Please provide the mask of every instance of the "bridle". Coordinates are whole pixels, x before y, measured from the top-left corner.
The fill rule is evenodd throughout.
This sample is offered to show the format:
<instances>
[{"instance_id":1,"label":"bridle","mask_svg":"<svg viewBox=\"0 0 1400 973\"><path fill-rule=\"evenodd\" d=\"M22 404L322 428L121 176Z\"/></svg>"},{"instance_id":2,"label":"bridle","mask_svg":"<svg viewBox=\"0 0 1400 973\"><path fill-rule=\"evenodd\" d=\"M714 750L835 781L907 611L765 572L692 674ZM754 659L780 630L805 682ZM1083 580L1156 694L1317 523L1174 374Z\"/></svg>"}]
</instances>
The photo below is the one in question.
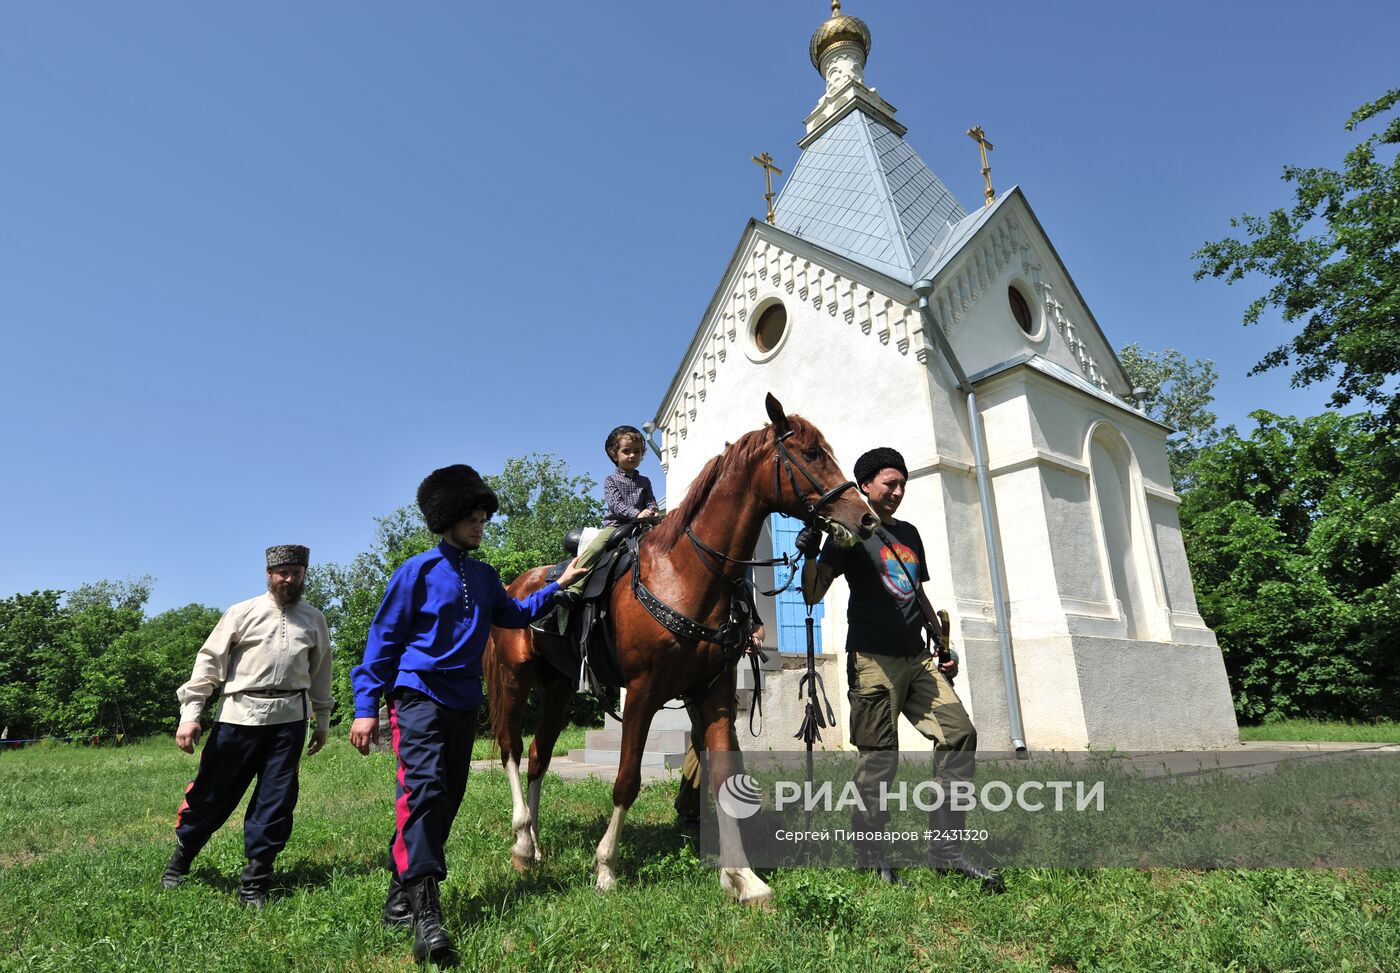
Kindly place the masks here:
<instances>
[{"instance_id":1,"label":"bridle","mask_svg":"<svg viewBox=\"0 0 1400 973\"><path fill-rule=\"evenodd\" d=\"M756 627L757 609L754 600L755 590L744 571L733 577L725 572L726 566L767 567L781 565L790 569L785 584L761 594L770 597L787 590L798 576L797 566L803 555L759 560L734 558L704 543L688 525L685 532L700 561L710 573L731 586L728 616L718 628L708 626L679 612L655 596L640 578L640 555L633 560L631 582L634 594L651 616L666 629L681 637L720 645L731 664L747 652L749 637ZM780 504L783 498L783 479L785 474L795 499L805 511L804 526L815 525L823 509L835 502L845 491L856 487L856 482L849 480L823 492L820 483L785 443L794 433L790 427L785 433L775 433L773 461L775 501ZM760 671L758 655L750 655L754 678L755 707L750 713L751 733L754 716L761 708L759 700ZM799 482L799 473L810 489L804 491ZM811 492L819 494L814 503L808 498ZM724 673L722 669L711 683Z\"/></svg>"},{"instance_id":2,"label":"bridle","mask_svg":"<svg viewBox=\"0 0 1400 973\"><path fill-rule=\"evenodd\" d=\"M805 515L802 519L804 526L814 525L823 509L836 501L845 491L857 487L852 479L821 493L821 485L802 462L787 445L786 440L794 434L790 427L785 433L775 435L773 460L775 500L781 502L783 495L783 476L785 472L794 497L805 510ZM792 583L797 574L795 567L798 560L785 553L782 558L751 560L731 557L705 543L687 526L686 535L699 555L699 559L711 573L731 584L736 584L744 576L732 577L723 571L727 563L744 567L765 567L780 566L792 568L787 581L782 587L759 593L770 597L786 590ZM798 482L798 473L809 483L810 491L803 491ZM820 493L815 503L808 499L810 492Z\"/></svg>"}]
</instances>

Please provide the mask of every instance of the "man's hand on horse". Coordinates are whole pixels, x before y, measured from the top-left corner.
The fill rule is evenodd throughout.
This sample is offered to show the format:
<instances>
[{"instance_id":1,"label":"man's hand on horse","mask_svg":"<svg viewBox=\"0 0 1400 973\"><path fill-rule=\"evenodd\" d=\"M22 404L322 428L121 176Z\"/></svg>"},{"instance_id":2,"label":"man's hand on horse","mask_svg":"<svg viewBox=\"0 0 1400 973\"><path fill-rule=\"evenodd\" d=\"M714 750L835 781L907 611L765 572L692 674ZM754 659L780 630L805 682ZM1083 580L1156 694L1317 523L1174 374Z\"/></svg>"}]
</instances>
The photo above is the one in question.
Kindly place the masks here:
<instances>
[{"instance_id":1,"label":"man's hand on horse","mask_svg":"<svg viewBox=\"0 0 1400 973\"><path fill-rule=\"evenodd\" d=\"M578 566L578 557L575 557L561 575L558 579L558 584L561 589L567 588L576 581L583 577L589 572L590 568Z\"/></svg>"},{"instance_id":2,"label":"man's hand on horse","mask_svg":"<svg viewBox=\"0 0 1400 973\"><path fill-rule=\"evenodd\" d=\"M180 749L188 753L193 753L202 733L201 724L197 721L190 721L179 724L175 737L177 745Z\"/></svg>"},{"instance_id":3,"label":"man's hand on horse","mask_svg":"<svg viewBox=\"0 0 1400 973\"><path fill-rule=\"evenodd\" d=\"M820 553L822 544L822 530L814 524L807 524L797 534L794 545L797 551L810 558L814 558Z\"/></svg>"},{"instance_id":4,"label":"man's hand on horse","mask_svg":"<svg viewBox=\"0 0 1400 973\"><path fill-rule=\"evenodd\" d=\"M354 720L350 732L350 740L353 746L362 754L368 754L371 746L379 741L379 720L377 716L359 717Z\"/></svg>"}]
</instances>

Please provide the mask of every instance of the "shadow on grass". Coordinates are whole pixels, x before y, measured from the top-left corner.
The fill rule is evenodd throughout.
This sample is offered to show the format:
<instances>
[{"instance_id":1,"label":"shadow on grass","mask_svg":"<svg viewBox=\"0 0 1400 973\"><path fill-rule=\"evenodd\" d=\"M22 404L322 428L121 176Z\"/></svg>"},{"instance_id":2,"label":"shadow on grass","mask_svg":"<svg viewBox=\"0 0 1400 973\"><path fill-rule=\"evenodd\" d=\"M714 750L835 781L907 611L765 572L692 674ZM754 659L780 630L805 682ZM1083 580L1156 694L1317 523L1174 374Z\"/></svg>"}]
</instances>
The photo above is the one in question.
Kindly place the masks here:
<instances>
[{"instance_id":1,"label":"shadow on grass","mask_svg":"<svg viewBox=\"0 0 1400 973\"><path fill-rule=\"evenodd\" d=\"M328 888L334 877L365 876L378 872L388 876L382 858L359 857L324 860L303 859L290 862L285 866L279 863L274 870L270 895L272 899L288 896L299 890ZM240 871L227 872L209 864L196 861L186 880L186 884L195 883L236 895L240 885Z\"/></svg>"},{"instance_id":2,"label":"shadow on grass","mask_svg":"<svg viewBox=\"0 0 1400 973\"><path fill-rule=\"evenodd\" d=\"M469 894L450 896L445 906L448 921L458 929L493 920L506 921L531 899L572 894L579 889L592 890L595 880L594 853L606 830L606 818L591 821L564 821L549 829L545 837L547 860L523 873L501 870ZM615 870L619 887L643 888L658 885L671 879L692 877L696 870L707 871L693 855L685 859L685 849L695 850L695 836L669 823L630 822L623 827ZM681 866L672 874L672 864Z\"/></svg>"}]
</instances>

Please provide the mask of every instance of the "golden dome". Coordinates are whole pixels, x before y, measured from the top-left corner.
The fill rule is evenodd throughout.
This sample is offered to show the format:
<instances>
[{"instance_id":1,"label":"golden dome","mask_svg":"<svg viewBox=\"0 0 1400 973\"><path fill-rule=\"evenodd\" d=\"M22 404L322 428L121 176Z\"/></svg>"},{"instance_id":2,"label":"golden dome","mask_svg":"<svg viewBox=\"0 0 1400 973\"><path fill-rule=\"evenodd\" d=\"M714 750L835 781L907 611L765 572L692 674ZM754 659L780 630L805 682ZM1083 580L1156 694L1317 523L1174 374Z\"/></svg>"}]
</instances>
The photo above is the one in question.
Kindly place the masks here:
<instances>
[{"instance_id":1,"label":"golden dome","mask_svg":"<svg viewBox=\"0 0 1400 973\"><path fill-rule=\"evenodd\" d=\"M820 25L814 33L809 46L810 57L814 67L821 72L821 58L829 49L840 43L853 42L859 45L863 52L863 58L868 56L871 45L871 34L866 24L858 18L840 13L840 0L832 0L832 16Z\"/></svg>"}]
</instances>

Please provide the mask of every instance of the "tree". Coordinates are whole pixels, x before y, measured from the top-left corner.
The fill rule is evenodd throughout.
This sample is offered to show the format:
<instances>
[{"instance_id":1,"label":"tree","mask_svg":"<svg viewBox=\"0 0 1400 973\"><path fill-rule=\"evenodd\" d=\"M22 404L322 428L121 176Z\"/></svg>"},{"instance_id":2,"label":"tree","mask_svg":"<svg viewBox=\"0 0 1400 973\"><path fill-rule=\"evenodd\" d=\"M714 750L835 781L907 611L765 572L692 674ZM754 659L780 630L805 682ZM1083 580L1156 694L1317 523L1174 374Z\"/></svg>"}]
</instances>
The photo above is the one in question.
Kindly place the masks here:
<instances>
[{"instance_id":1,"label":"tree","mask_svg":"<svg viewBox=\"0 0 1400 973\"><path fill-rule=\"evenodd\" d=\"M602 503L593 494L597 484L588 475L570 476L566 463L551 454L531 453L508 459L502 473L485 478L498 497L500 506L497 519L487 525L480 557L498 569L507 584L528 567L563 559L563 538L571 529L600 524L604 513Z\"/></svg>"},{"instance_id":2,"label":"tree","mask_svg":"<svg viewBox=\"0 0 1400 973\"><path fill-rule=\"evenodd\" d=\"M149 599L156 580L149 574L135 579L129 578L124 581L103 580L83 584L66 595L65 606L70 611L79 611L96 606L103 606L115 609L127 608L140 610Z\"/></svg>"},{"instance_id":3,"label":"tree","mask_svg":"<svg viewBox=\"0 0 1400 973\"><path fill-rule=\"evenodd\" d=\"M1193 465L1194 486L1183 498L1180 516L1201 612L1220 640L1238 714L1249 721L1295 716L1359 719L1396 716L1400 705L1400 670L1394 648L1400 641L1400 494L1400 443L1369 427L1365 416L1330 413L1302 420L1259 411L1251 414L1259 426L1247 440L1230 431L1220 442L1203 450Z\"/></svg>"},{"instance_id":4,"label":"tree","mask_svg":"<svg viewBox=\"0 0 1400 973\"><path fill-rule=\"evenodd\" d=\"M1191 486L1190 465L1204 447L1218 440L1222 432L1216 429L1216 416L1208 407L1213 400L1213 390L1219 377L1212 360L1189 360L1174 348L1159 352L1144 350L1134 342L1119 350L1120 361L1133 385L1145 389L1144 409L1150 417L1175 429L1166 444L1173 481L1178 493L1183 493Z\"/></svg>"},{"instance_id":5,"label":"tree","mask_svg":"<svg viewBox=\"0 0 1400 973\"><path fill-rule=\"evenodd\" d=\"M1244 229L1245 241L1230 237L1206 244L1192 255L1201 261L1194 278L1212 276L1232 284L1256 273L1275 281L1267 293L1251 302L1244 315L1244 324L1257 324L1266 308L1277 307L1286 323L1303 322L1302 330L1289 342L1270 351L1251 371L1251 375L1286 365L1296 366L1291 383L1297 388L1330 379L1340 370L1330 404L1338 409L1359 398L1377 411L1375 422L1392 430L1400 428L1400 399L1394 378L1400 373L1400 156L1392 154L1388 163L1377 158L1377 147L1400 145L1400 118L1392 118L1382 131L1371 135L1347 153L1342 172L1320 167L1284 167L1283 180L1294 184L1295 204L1289 209L1276 209L1265 218L1245 214L1231 220L1231 227ZM1357 109L1345 124L1349 131L1393 108L1400 99L1399 88Z\"/></svg>"},{"instance_id":6,"label":"tree","mask_svg":"<svg viewBox=\"0 0 1400 973\"><path fill-rule=\"evenodd\" d=\"M8 728L11 739L32 738L42 731L39 723L41 716L32 690L40 676L41 660L50 658L66 628L66 620L60 607L62 591L46 590L16 595L0 601L0 728Z\"/></svg>"},{"instance_id":7,"label":"tree","mask_svg":"<svg viewBox=\"0 0 1400 973\"><path fill-rule=\"evenodd\" d=\"M189 678L195 655L223 615L219 609L193 604L161 613L113 641L110 648L86 670L81 690L93 724L92 729L101 732L123 731L132 736L171 730L178 720L175 690Z\"/></svg>"}]
</instances>

